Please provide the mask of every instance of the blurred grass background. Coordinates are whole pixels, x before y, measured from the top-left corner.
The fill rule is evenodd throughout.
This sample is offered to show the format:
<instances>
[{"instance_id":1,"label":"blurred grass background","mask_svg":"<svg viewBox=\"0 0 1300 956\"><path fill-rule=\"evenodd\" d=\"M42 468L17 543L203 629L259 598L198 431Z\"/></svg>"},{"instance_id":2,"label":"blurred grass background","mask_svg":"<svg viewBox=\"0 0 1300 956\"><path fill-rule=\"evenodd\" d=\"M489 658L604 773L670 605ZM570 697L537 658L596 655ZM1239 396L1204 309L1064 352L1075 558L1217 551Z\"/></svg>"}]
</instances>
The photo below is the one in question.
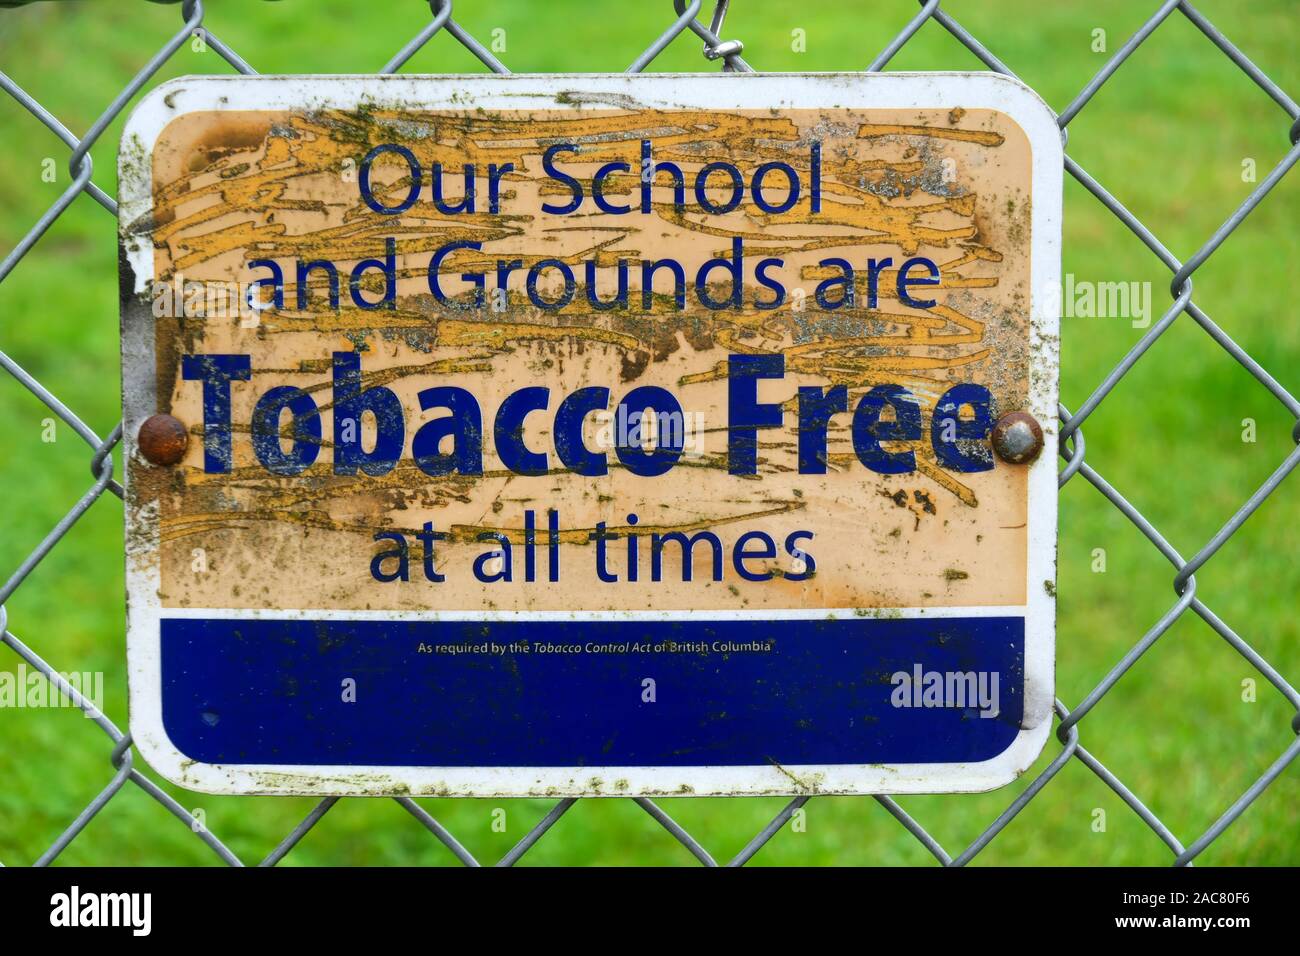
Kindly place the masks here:
<instances>
[{"instance_id":1,"label":"blurred grass background","mask_svg":"<svg viewBox=\"0 0 1300 956\"><path fill-rule=\"evenodd\" d=\"M1070 124L1070 154L1186 260L1256 185L1242 180L1243 160L1254 159L1261 180L1287 151L1289 118L1176 11ZM1190 558L1293 448L1290 415L1185 315L1147 354L1086 423L1087 459ZM1188 844L1209 825L1292 743L1291 707L1235 652L1190 612L1171 629L1081 724L1082 742ZM120 417L116 245L111 217L83 194L0 287L0 345L104 436ZM1082 479L1063 490L1059 560L1058 696L1070 706L1081 699L1174 601L1171 568L1128 521ZM0 12L0 67L79 135L180 23L179 6L106 2L46 2ZM103 670L106 712L126 728L121 504L105 495L7 604L10 629L60 670ZM1197 303L1290 390L1300 388L1297 256L1300 173L1292 172L1195 276ZM107 737L74 710L0 710L0 861L10 865L34 861L112 776ZM372 72L429 20L420 2L208 0L206 25L263 73ZM1099 28L1113 53L1157 6L1155 0L949 0L943 7L1060 111L1107 59L1093 48ZM1300 630L1295 619L1300 499L1293 476L1197 576L1199 596L1294 684L1300 677ZM462 0L456 20L485 43L502 27L508 49L498 55L515 71L621 71L672 20L670 2L600 5L580 0ZM980 855L978 864L1164 864L1172 858L1160 840L1087 768L1073 760ZM41 441L46 409L8 375L0 378L0 577L7 576L89 486L89 451L64 425L53 444ZM724 34L745 40L745 57L759 70L861 70L917 10L905 0L790 5L775 0L735 0ZM760 864L926 864L933 860L878 804L867 798L817 798L807 805L804 832L781 831L755 860ZM579 801L524 859L530 864L685 864L691 855L628 799ZM391 800L339 802L284 864L447 864L453 856ZM158 804L128 785L58 859L65 864L215 864L216 857ZM67 149L6 95L0 99L0 246L7 252L68 185ZM1080 281L1151 281L1156 320L1168 299L1169 274L1127 229L1067 175L1063 269ZM1300 14L1289 0L1202 0L1196 6L1290 94L1300 96ZM1300 863L1300 766L1292 766L1202 857L1207 864ZM202 808L209 828L246 861L259 860L316 804L311 798L217 798L167 786L186 808ZM500 858L551 807L551 800L421 800L481 860ZM1143 333L1124 318L1066 318L1062 330L1062 399L1075 409ZM1008 789L981 795L905 797L898 801L954 854L968 845L1060 750L1053 740L1033 771ZM737 852L786 802L782 799L675 799L661 803L720 860ZM980 70L979 61L937 24L927 23L888 66L892 70ZM481 72L478 62L444 33L413 57L405 72ZM185 45L155 78L233 71L215 54ZM654 70L711 70L689 34L658 57ZM93 150L96 182L113 194L119 118ZM1245 678L1258 680L1258 700L1242 701ZM496 806L506 809L506 832L491 829ZM42 181L42 161L53 157L58 179ZM1257 442L1242 441L1244 419L1256 422ZM0 649L0 669L16 670L18 658ZM806 52L793 49L796 28L806 35ZM1098 548L1105 550L1105 573L1093 571Z\"/></svg>"}]
</instances>

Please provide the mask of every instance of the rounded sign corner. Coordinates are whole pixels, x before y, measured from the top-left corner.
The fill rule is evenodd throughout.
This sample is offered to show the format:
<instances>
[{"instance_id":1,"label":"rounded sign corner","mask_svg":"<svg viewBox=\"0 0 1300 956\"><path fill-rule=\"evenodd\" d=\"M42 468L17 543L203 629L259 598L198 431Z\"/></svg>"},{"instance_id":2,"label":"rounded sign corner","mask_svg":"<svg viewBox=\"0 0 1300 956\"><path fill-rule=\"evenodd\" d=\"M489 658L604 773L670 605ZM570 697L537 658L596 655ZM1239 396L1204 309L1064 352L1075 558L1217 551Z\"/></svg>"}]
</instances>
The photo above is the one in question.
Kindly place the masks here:
<instances>
[{"instance_id":1,"label":"rounded sign corner","mask_svg":"<svg viewBox=\"0 0 1300 956\"><path fill-rule=\"evenodd\" d=\"M983 764L995 777L975 792L987 792L1000 789L1013 783L1030 770L1042 755L1050 738L1051 723L1050 714L1048 718L1031 727L1023 728L1003 752Z\"/></svg>"},{"instance_id":2,"label":"rounded sign corner","mask_svg":"<svg viewBox=\"0 0 1300 956\"><path fill-rule=\"evenodd\" d=\"M220 769L186 756L167 734L165 728L138 728L137 716L133 714L131 722L132 743L148 767L172 784L193 792L217 794L238 792L209 779L209 771Z\"/></svg>"}]
</instances>

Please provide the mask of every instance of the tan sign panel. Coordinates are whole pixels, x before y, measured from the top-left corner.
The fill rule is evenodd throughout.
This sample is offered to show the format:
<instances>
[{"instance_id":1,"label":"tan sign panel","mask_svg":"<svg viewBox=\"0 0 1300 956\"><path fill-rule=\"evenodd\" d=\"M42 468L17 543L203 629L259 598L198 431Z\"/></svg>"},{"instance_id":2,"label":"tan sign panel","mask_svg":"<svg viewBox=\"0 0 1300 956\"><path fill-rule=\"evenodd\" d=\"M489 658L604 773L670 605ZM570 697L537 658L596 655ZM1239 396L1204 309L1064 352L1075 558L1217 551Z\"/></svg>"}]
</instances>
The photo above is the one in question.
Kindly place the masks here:
<instances>
[{"instance_id":1,"label":"tan sign panel","mask_svg":"<svg viewBox=\"0 0 1300 956\"><path fill-rule=\"evenodd\" d=\"M1059 269L1060 141L1048 110L1030 91L1000 76L932 75L180 79L158 90L131 117L121 152L132 728L145 756L166 776L196 789L238 792L517 794L860 792L984 789L1011 780L1039 751L1050 723L1055 529L1056 281Z\"/></svg>"}]
</instances>

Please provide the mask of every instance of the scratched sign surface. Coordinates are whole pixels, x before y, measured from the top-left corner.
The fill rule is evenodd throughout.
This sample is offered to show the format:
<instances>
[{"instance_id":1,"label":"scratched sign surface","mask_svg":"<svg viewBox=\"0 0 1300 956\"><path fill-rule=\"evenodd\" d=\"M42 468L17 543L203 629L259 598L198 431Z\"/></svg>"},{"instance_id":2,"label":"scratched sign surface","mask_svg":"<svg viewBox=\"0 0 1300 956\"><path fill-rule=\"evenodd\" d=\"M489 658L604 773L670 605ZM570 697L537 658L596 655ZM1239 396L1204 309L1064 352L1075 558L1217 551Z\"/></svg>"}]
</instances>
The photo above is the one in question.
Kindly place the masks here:
<instances>
[{"instance_id":1,"label":"scratched sign surface","mask_svg":"<svg viewBox=\"0 0 1300 956\"><path fill-rule=\"evenodd\" d=\"M130 670L134 741L160 773L195 790L254 793L588 794L898 792L988 789L1011 780L1037 756L1048 732L1053 686L1057 320L1061 142L1047 107L1012 80L980 74L689 77L183 78L160 87L131 117L120 153ZM1016 411L1042 424L1043 452L1019 464L995 455L994 423Z\"/></svg>"}]
</instances>

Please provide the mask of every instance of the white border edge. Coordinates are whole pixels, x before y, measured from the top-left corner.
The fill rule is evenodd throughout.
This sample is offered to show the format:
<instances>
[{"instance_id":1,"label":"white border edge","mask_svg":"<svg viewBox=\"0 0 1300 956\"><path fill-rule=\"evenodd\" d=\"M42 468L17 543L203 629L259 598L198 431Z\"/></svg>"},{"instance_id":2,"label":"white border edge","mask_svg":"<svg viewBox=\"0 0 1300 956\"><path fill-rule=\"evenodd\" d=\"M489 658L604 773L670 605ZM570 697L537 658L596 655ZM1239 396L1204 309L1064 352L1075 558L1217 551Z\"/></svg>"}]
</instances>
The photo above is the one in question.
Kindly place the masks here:
<instances>
[{"instance_id":1,"label":"white border edge","mask_svg":"<svg viewBox=\"0 0 1300 956\"><path fill-rule=\"evenodd\" d=\"M1054 685L1055 599L1045 586L1056 581L1057 365L1049 362L1045 376L1030 381L1030 412L1044 424L1045 444L1041 456L1029 468L1030 526L1024 652L1025 691L1022 730L1002 754L978 763L764 767L452 768L226 766L193 762L173 746L162 725L160 694L148 692L159 684L157 573L127 566L129 690L131 731L144 759L165 778L191 790L224 794L348 795L575 796L628 796L981 792L1009 784L1031 766L1042 752L1050 731ZM444 96L420 103L426 110L464 106L445 97L483 89L478 104L502 96L497 108L574 107L554 97L575 86L592 97L635 95L640 106L744 108L947 108L957 102L965 108L999 110L1019 125L1031 143L1031 347L1041 349L1059 336L1059 299L1046 294L1059 282L1063 153L1059 131L1050 108L1033 90L1014 78L992 73L884 73L722 74L701 85L701 74L575 74L335 76L180 77L161 84L143 98L125 124L119 156L119 224L129 224L152 212L152 178L135 174L123 157L133 137L148 160L158 136L174 118L198 110L293 108L296 92L325 108L402 99L405 107L434 88ZM148 413L124 381L124 454L134 455L136 430ZM133 249L119 232L140 293L153 275L152 247ZM693 97L679 90L668 100L647 97L643 86L686 84ZM721 99L720 88L751 94L776 82L776 101L744 95ZM940 101L940 85L949 80L962 84L951 101ZM685 791L671 782L688 775L702 784ZM232 616L240 612L211 608L211 616ZM593 791L592 779L618 783ZM530 84L518 93L501 91L516 83ZM872 102L861 100L863 85L872 87ZM270 82L277 85L276 96L263 97ZM385 96L374 96L373 85L385 86ZM988 609L942 609L975 614ZM719 612L690 612L703 619ZM790 93L814 93L809 100Z\"/></svg>"}]
</instances>

